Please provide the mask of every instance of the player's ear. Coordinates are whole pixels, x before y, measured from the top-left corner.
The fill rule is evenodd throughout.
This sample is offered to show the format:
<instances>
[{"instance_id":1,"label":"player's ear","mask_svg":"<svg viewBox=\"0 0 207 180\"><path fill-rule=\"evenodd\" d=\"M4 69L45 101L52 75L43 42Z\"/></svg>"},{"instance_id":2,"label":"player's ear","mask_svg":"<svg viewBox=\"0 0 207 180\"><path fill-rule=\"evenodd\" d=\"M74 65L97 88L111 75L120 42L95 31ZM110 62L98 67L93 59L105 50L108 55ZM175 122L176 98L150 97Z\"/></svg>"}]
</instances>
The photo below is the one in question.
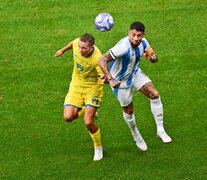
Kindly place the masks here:
<instances>
[{"instance_id":1,"label":"player's ear","mask_svg":"<svg viewBox=\"0 0 207 180\"><path fill-rule=\"evenodd\" d=\"M145 37L145 32L143 32L143 37Z\"/></svg>"},{"instance_id":2,"label":"player's ear","mask_svg":"<svg viewBox=\"0 0 207 180\"><path fill-rule=\"evenodd\" d=\"M93 45L89 47L92 49L94 49L94 45Z\"/></svg>"}]
</instances>

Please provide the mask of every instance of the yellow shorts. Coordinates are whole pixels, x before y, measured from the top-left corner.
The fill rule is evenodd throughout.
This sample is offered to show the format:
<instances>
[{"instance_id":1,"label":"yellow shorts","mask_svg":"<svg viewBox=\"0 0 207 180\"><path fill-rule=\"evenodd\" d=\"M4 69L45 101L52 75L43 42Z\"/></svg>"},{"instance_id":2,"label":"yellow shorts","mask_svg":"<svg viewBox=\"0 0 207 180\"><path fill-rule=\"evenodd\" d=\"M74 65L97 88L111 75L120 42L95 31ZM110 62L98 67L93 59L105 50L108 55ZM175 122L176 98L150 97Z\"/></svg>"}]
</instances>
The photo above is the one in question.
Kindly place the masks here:
<instances>
[{"instance_id":1,"label":"yellow shorts","mask_svg":"<svg viewBox=\"0 0 207 180\"><path fill-rule=\"evenodd\" d=\"M69 89L68 93L65 98L64 106L74 106L80 109L84 106L92 106L97 108L100 107L101 102L103 94L103 85L99 84L87 85L81 87L79 86L75 86L75 85L71 83Z\"/></svg>"}]
</instances>

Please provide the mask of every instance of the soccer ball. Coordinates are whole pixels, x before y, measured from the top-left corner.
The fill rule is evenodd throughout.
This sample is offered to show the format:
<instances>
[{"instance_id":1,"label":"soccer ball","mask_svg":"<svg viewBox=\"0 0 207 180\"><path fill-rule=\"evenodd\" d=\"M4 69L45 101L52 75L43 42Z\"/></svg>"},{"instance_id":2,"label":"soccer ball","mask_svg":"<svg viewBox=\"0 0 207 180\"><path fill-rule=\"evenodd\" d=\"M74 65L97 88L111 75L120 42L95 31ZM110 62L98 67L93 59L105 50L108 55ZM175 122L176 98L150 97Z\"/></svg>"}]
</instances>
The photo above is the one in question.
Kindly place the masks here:
<instances>
[{"instance_id":1,"label":"soccer ball","mask_svg":"<svg viewBox=\"0 0 207 180\"><path fill-rule=\"evenodd\" d=\"M95 19L94 24L96 28L97 29L102 32L104 31L108 31L113 27L114 23L113 17L108 13L101 13L97 15Z\"/></svg>"}]
</instances>

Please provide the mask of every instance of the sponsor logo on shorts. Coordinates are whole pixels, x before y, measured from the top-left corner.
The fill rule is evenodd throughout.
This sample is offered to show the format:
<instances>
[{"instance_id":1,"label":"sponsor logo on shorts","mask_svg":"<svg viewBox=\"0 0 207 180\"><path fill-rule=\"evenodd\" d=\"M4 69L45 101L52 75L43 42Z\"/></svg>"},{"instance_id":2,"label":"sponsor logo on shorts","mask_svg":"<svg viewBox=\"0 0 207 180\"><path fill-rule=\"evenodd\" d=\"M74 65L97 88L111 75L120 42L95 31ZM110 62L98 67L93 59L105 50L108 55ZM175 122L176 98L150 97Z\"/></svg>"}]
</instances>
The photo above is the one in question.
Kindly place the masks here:
<instances>
[{"instance_id":1,"label":"sponsor logo on shorts","mask_svg":"<svg viewBox=\"0 0 207 180\"><path fill-rule=\"evenodd\" d=\"M99 98L94 97L93 99L92 97L92 103L96 105L97 105L101 102L97 99Z\"/></svg>"}]
</instances>

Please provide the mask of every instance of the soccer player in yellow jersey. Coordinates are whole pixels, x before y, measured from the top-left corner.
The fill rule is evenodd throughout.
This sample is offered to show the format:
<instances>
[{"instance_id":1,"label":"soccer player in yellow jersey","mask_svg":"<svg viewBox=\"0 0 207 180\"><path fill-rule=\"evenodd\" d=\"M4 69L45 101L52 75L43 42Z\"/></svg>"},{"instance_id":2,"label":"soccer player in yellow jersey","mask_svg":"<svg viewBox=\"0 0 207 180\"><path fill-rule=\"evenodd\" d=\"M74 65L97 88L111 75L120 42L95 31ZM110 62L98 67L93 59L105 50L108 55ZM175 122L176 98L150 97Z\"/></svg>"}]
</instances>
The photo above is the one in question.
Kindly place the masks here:
<instances>
[{"instance_id":1,"label":"soccer player in yellow jersey","mask_svg":"<svg viewBox=\"0 0 207 180\"><path fill-rule=\"evenodd\" d=\"M73 49L73 55L74 65L72 77L70 84L68 93L65 98L64 107L64 120L67 122L71 122L76 119L82 114L84 113L84 123L88 130L94 143L94 156L93 160L95 161L99 160L103 158L103 149L101 143L100 130L94 121L96 114L97 109L100 105L103 94L103 82L100 78L103 74L98 64L98 58L102 55L99 49L94 45L95 41L94 37L89 34L85 34L81 36L81 37L69 42L66 46L56 52L54 56L61 56L64 52L68 50Z\"/></svg>"}]
</instances>

